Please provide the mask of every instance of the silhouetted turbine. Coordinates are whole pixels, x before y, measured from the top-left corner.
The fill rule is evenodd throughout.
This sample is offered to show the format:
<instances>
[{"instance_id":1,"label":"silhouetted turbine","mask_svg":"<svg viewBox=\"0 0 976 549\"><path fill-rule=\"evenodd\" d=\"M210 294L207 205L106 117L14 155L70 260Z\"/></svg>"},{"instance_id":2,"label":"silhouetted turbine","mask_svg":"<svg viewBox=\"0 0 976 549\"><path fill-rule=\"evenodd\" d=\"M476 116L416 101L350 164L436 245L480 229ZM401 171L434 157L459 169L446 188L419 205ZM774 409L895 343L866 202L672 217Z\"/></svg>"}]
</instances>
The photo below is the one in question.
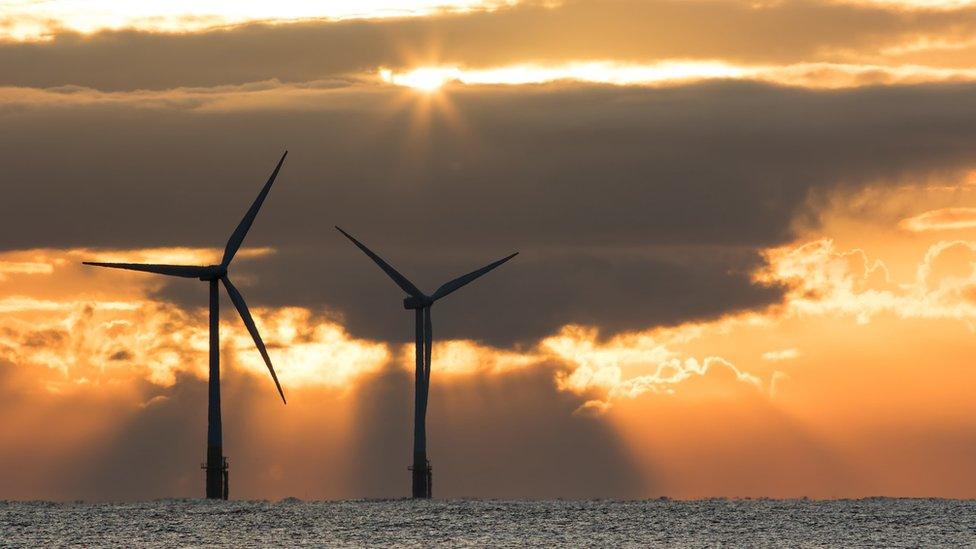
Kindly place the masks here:
<instances>
[{"instance_id":1,"label":"silhouetted turbine","mask_svg":"<svg viewBox=\"0 0 976 549\"><path fill-rule=\"evenodd\" d=\"M416 358L415 379L415 405L414 450L412 472L412 497L417 498L430 498L432 494L432 469L426 455L426 417L429 389L432 342L431 306L438 300L450 294L518 255L517 252L470 273L457 278L442 285L431 295L424 294L411 282L363 244L337 226L336 228L376 263L409 297L403 298L404 309L415 309L415 354Z\"/></svg>"},{"instance_id":2,"label":"silhouetted turbine","mask_svg":"<svg viewBox=\"0 0 976 549\"><path fill-rule=\"evenodd\" d=\"M206 472L206 494L208 499L228 499L227 465L222 453L222 431L220 397L219 347L219 300L218 281L222 282L231 300L235 306L270 372L280 396L286 402L282 389L264 344L243 297L228 277L228 268L249 230L272 186L287 155L285 151L270 177L236 229L227 242L221 263L217 265L201 266L119 263L84 262L85 265L114 268L188 278L197 278L210 284L210 323L208 423L208 442Z\"/></svg>"}]
</instances>

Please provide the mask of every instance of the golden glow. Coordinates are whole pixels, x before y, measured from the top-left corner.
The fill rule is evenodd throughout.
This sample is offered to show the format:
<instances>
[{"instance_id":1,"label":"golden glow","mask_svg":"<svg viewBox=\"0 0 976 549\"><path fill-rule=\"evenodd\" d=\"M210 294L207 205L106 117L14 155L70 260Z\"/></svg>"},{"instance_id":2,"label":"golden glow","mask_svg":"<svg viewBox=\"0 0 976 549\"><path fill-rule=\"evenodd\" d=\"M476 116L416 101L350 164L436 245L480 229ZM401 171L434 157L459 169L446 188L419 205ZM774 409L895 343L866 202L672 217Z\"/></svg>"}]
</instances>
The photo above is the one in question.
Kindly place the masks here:
<instances>
[{"instance_id":1,"label":"golden glow","mask_svg":"<svg viewBox=\"0 0 976 549\"><path fill-rule=\"evenodd\" d=\"M800 356L800 350L793 348L774 351L769 351L762 354L761 357L763 360L774 361L778 361L794 359Z\"/></svg>"},{"instance_id":2,"label":"golden glow","mask_svg":"<svg viewBox=\"0 0 976 549\"><path fill-rule=\"evenodd\" d=\"M501 374L515 370L539 365L545 357L532 353L521 353L484 346L472 341L464 340L450 340L434 344L431 355L432 371L436 370L436 375ZM412 371L415 367L415 345L404 345L400 351L399 363L404 370Z\"/></svg>"},{"instance_id":3,"label":"golden glow","mask_svg":"<svg viewBox=\"0 0 976 549\"><path fill-rule=\"evenodd\" d=\"M53 391L79 390L81 385L95 386L116 379L145 379L157 385L172 385L180 372L206 378L208 339L205 306L188 310L153 301L147 295L163 283L162 277L82 266L81 260L205 264L218 261L223 250L203 248L160 248L131 250L32 250L0 254L0 265L14 265L0 284L0 359L25 367L36 366L59 372L56 377L44 376L46 388ZM262 332L281 380L291 386L345 387L359 375L374 372L389 361L389 352L384 344L353 339L334 321L298 307L275 310L253 309L253 315ZM247 331L235 317L229 317L221 325L223 349L229 363L263 379L268 372ZM273 253L269 248L247 248L240 250L240 257L256 257Z\"/></svg>"},{"instance_id":4,"label":"golden glow","mask_svg":"<svg viewBox=\"0 0 976 549\"><path fill-rule=\"evenodd\" d=\"M420 68L401 74L394 73L388 69L380 69L381 78L385 81L400 86L408 87L428 92L434 91L438 89L448 82L454 80L459 80L461 74L457 69L433 67Z\"/></svg>"},{"instance_id":5,"label":"golden glow","mask_svg":"<svg viewBox=\"0 0 976 549\"><path fill-rule=\"evenodd\" d=\"M920 65L894 65L831 63L801 63L785 65L738 65L717 61L681 61L677 60L644 65L613 62L579 62L551 65L524 64L490 68L462 68L450 66L424 66L401 72L385 68L378 71L383 82L430 92L452 83L467 85L535 85L559 82L581 82L625 86L648 86L680 84L697 81L723 79L752 80L792 86L831 89L883 84L908 84L931 82L976 80L976 69L964 68L943 68Z\"/></svg>"},{"instance_id":6,"label":"golden glow","mask_svg":"<svg viewBox=\"0 0 976 549\"><path fill-rule=\"evenodd\" d=\"M976 228L976 208L964 207L953 207L929 211L902 220L899 225L903 229L915 232L955 230Z\"/></svg>"},{"instance_id":7,"label":"golden glow","mask_svg":"<svg viewBox=\"0 0 976 549\"><path fill-rule=\"evenodd\" d=\"M759 347L745 364L740 356L718 354L696 344L715 335L742 329L772 330L782 318L850 316L863 325L886 312L904 318L957 319L976 323L976 300L971 298L976 287L976 240L933 241L917 260L912 279L894 281L886 264L860 249L841 250L828 238L767 250L768 266L755 274L758 283L788 285L786 303L766 314L748 313L718 320L616 335L604 341L594 327L569 326L530 349L517 352L486 347L467 341L438 341L434 349L436 369L445 374L502 373L549 363L561 365L553 372L560 389L593 396L590 407L606 408L613 399L638 397L646 393L674 394L676 387L695 376L706 376L718 366L731 373L733 379L771 392L775 372L756 368L760 363L789 363L803 356L797 346ZM191 371L202 376L206 345L203 310L182 311L147 299L145 295L159 284L158 278L132 274L130 284L118 285L119 274L79 266L79 259L205 263L218 260L220 249L171 248L136 250L40 250L0 254L5 277L0 286L0 308L11 331L9 349L36 349L16 344L35 333L53 330L65 335L12 361L43 364L65 373L78 370L71 380L98 378L83 368L71 367L83 362L98 364L102 373L110 365L137 361L154 383L172 383L176 371ZM303 308L254 311L283 379L292 385L345 387L360 375L376 372L394 356L384 344L354 339L337 323ZM233 350L233 363L260 377L266 370L246 332L233 321L222 327L226 349ZM112 340L113 344L99 349L83 348L73 338L80 333L84 341ZM396 354L402 367L412 368L413 348L406 344ZM246 250L256 256L272 253L269 249ZM47 296L42 290L51 287L62 289ZM125 359L109 359L125 348ZM775 374L781 382L786 373ZM30 282L44 276L45 282Z\"/></svg>"},{"instance_id":8,"label":"golden glow","mask_svg":"<svg viewBox=\"0 0 976 549\"><path fill-rule=\"evenodd\" d=\"M791 287L785 312L797 315L851 315L864 325L877 316L888 313L904 318L956 319L976 323L976 302L972 298L976 284L976 241L938 241L930 245L917 265L914 280L894 282L884 262L871 258L861 249L837 250L831 239L821 239L814 242L767 251L770 267L756 276L759 281L786 283Z\"/></svg>"},{"instance_id":9,"label":"golden glow","mask_svg":"<svg viewBox=\"0 0 976 549\"><path fill-rule=\"evenodd\" d=\"M714 329L721 324L689 324L673 328L655 329L640 333L622 334L600 343L597 330L573 326L566 327L560 333L541 342L540 346L570 368L557 374L557 382L561 389L583 394L595 395L599 397L586 402L581 410L590 413L607 411L613 398L635 398L647 393L675 394L676 386L694 376L705 376L715 367L724 368L737 380L759 388L763 384L757 376L742 371L726 359L715 356L707 356L701 359L686 355L677 349L702 336L706 331Z\"/></svg>"},{"instance_id":10,"label":"golden glow","mask_svg":"<svg viewBox=\"0 0 976 549\"><path fill-rule=\"evenodd\" d=\"M264 340L274 343L269 352L284 387L322 386L349 389L358 376L378 372L390 359L390 354L385 344L353 339L340 325L317 318L307 309L293 307L276 310L258 309L253 312ZM235 360L251 373L257 376L267 376L267 368L257 351L249 334L236 322L224 328L232 334L225 339L234 350Z\"/></svg>"},{"instance_id":11,"label":"golden glow","mask_svg":"<svg viewBox=\"0 0 976 549\"><path fill-rule=\"evenodd\" d=\"M264 110L314 110L370 105L390 107L390 97L372 93L376 81L423 93L411 93L413 105L427 111L438 108L447 116L456 116L446 99L450 93L434 93L455 86L482 86L557 85L578 82L609 85L663 87L717 79L747 80L812 89L842 89L869 86L976 81L976 68L941 68L918 65L873 65L826 63L807 63L777 66L740 66L722 63L701 63L687 62L639 66L604 63L586 64L586 70L577 70L571 66L532 67L523 65L496 69L472 69L436 67L422 67L405 71L381 69L345 86L336 86L334 81L284 83L273 80L226 86L110 92L75 86L63 88L32 88L0 87L0 104L11 108L44 106L58 108L120 105L154 109L171 109L204 113ZM401 107L409 98L404 98L397 106ZM429 103L417 103L421 98Z\"/></svg>"},{"instance_id":12,"label":"golden glow","mask_svg":"<svg viewBox=\"0 0 976 549\"><path fill-rule=\"evenodd\" d=\"M173 247L171 248L150 248L134 250L99 250L77 249L71 251L70 255L74 257L83 257L85 261L104 262L149 263L185 265L206 265L219 263L223 253L223 249L211 248L195 248ZM241 249L235 257L240 258L254 258L263 257L274 253L273 248L252 248Z\"/></svg>"},{"instance_id":13,"label":"golden glow","mask_svg":"<svg viewBox=\"0 0 976 549\"><path fill-rule=\"evenodd\" d=\"M435 90L450 82L455 82L468 85L515 85L538 84L561 81L573 81L603 83L618 85L650 84L659 82L695 80L713 78L742 78L748 71L742 68L719 62L668 62L649 65L630 65L611 62L579 62L552 66L527 64L481 69L463 69L456 67L421 67L400 73L381 68L380 75L385 82L427 91Z\"/></svg>"},{"instance_id":14,"label":"golden glow","mask_svg":"<svg viewBox=\"0 0 976 549\"><path fill-rule=\"evenodd\" d=\"M0 282L4 279L6 274L51 274L53 271L53 266L47 263L35 262L0 261Z\"/></svg>"},{"instance_id":15,"label":"golden glow","mask_svg":"<svg viewBox=\"0 0 976 549\"><path fill-rule=\"evenodd\" d=\"M59 30L69 30L84 33L92 33L105 30L130 29L158 32L192 32L223 26L255 22L276 23L318 19L333 20L422 16L445 11L463 12L474 10L489 10L516 3L512 0L373 0L311 2L303 0L280 0L273 2L251 0L229 1L223 0L172 0L165 2L144 2L120 0L0 0L0 12L14 22L9 26L0 26L0 39L17 40L36 40L48 37Z\"/></svg>"},{"instance_id":16,"label":"golden glow","mask_svg":"<svg viewBox=\"0 0 976 549\"><path fill-rule=\"evenodd\" d=\"M976 1L972 0L835 0L839 4L850 4L872 6L896 8L910 10L947 10L962 9L976 5Z\"/></svg>"},{"instance_id":17,"label":"golden glow","mask_svg":"<svg viewBox=\"0 0 976 549\"><path fill-rule=\"evenodd\" d=\"M705 321L605 335L597 327L569 325L526 347L494 348L471 341L437 340L433 352L434 383L448 395L459 386L487 387L538 376L549 382L542 393L528 393L531 399L555 399L572 404L564 412L613 426L634 463L667 479L653 489L675 497L740 496L858 496L884 490L885 494L971 496L956 473L920 478L906 473L925 467L951 471L965 471L956 449L970 435L975 410L968 389L976 379L971 367L971 325L976 325L976 228L955 228L950 241L942 232L891 231L905 218L941 219L935 212L971 204L970 181L963 176L959 181L880 189L838 202L840 211L824 213L824 224L789 245L766 250L767 265L754 274L758 282L786 286L782 304ZM79 260L93 258L204 263L219 259L220 249L176 249L134 250L30 250L0 253L5 278L0 283L0 365L8 365L5 383L21 387L23 405L9 413L17 427L0 434L0 449L30 446L30 431L43 423L36 409L90 401L84 421L71 419L72 433L57 432L55 447L38 451L41 456L69 455L101 433L125 422L108 414L116 400L138 409L168 406L164 389L187 377L206 379L208 341L205 303L187 309L153 300L158 277L133 275L120 285L118 272L82 267ZM353 444L360 390L384 376L391 365L401 374L413 371L413 345L396 346L357 338L327 312L291 307L253 310L289 400L287 409L276 402L267 370L238 318L228 314L221 323L222 357L228 376L246 374L260 396L246 403L248 432L291 456L305 455L307 448L295 441L324 440L343 449ZM485 404L443 399L435 414L451 414ZM843 222L847 203L860 226ZM849 463L870 465L852 471ZM272 482L261 488L275 494Z\"/></svg>"},{"instance_id":18,"label":"golden glow","mask_svg":"<svg viewBox=\"0 0 976 549\"><path fill-rule=\"evenodd\" d=\"M67 311L76 310L84 306L89 306L95 309L114 310L124 311L137 309L137 305L124 301L96 301L92 300L78 301L43 300L25 296L9 296L0 298L0 313L12 313L36 311Z\"/></svg>"},{"instance_id":19,"label":"golden glow","mask_svg":"<svg viewBox=\"0 0 976 549\"><path fill-rule=\"evenodd\" d=\"M564 326L551 336L523 347L494 348L471 341L437 340L433 352L434 383L437 389L515 379L541 376L558 395L532 393L532 398L559 398L571 404L565 411L613 425L636 464L667 479L657 490L676 497L719 495L816 496L864 495L880 488L895 495L967 495L967 489L951 481L969 466L957 456L958 436L969 436L967 418L973 417L970 325L976 325L976 228L953 229L956 240L940 240L941 233L890 230L904 218L964 206L951 201L969 199L960 183L878 191L910 197L889 212L882 195L872 194L860 204L876 205L885 215L875 218L854 207L858 220L875 219L873 230L841 224L837 212L825 215L825 224L790 245L766 250L768 265L755 274L756 281L787 287L783 302L772 307L704 321L605 335L595 326ZM31 413L40 400L50 406L80 398L97 399L102 411L118 399L144 408L165 405L165 397L139 399L146 386L167 387L187 376L206 379L207 343L206 307L184 308L152 300L157 277L134 275L120 285L117 273L82 267L79 261L102 253L106 259L206 262L220 257L217 249L173 249L165 250L34 250L0 253L5 277L0 283L0 362L15 365L7 372L32 395L9 413L22 425L39 425L43 418ZM291 307L253 310L291 404L280 411L265 367L239 320L227 315L221 324L223 360L229 374L246 373L262 397L254 400L253 426L291 455L303 455L307 448L286 450L289 436L310 427L330 430L332 444L347 445L358 390L392 366L400 373L413 370L413 345L396 346L358 338L327 312ZM917 480L905 473L927 463L956 473ZM438 414L470 409L470 402L439 400ZM317 422L325 397L340 414ZM20 430L23 439L0 438L0 444L13 449L30 439ZM82 444L69 434L57 434L59 445ZM90 438L100 425L82 425ZM865 464L853 475L849 463ZM728 474L701 475L717 469Z\"/></svg>"}]
</instances>

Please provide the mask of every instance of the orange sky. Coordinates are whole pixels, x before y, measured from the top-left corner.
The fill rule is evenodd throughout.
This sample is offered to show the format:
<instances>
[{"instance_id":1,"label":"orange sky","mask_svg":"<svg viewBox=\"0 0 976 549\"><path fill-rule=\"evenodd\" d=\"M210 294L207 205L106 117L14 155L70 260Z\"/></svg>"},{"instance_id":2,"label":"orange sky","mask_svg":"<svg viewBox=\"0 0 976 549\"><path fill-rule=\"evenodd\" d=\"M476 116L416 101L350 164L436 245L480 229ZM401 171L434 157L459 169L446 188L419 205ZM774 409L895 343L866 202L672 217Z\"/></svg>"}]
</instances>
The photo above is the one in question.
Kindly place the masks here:
<instances>
[{"instance_id":1,"label":"orange sky","mask_svg":"<svg viewBox=\"0 0 976 549\"><path fill-rule=\"evenodd\" d=\"M635 494L681 497L713 496L844 497L872 494L968 497L976 490L976 478L966 472L973 452L974 406L968 392L974 380L968 359L976 308L972 297L976 274L975 228L909 232L883 208L855 222L842 212L825 212L831 222L793 244L769 250L770 266L754 275L767 282L791 285L785 302L769 309L607 337L595 326L569 326L530 347L503 350L466 341L438 341L434 348L435 384L442 399L432 406L435 425L483 405L494 413L506 404L452 399L451 392L478 379L513 378L535 369L552 379L556 391L580 397L573 415L598 418L609 426L646 484ZM5 451L34 446L37 429L45 429L44 455L77 452L117 428L127 408L156 406L154 394L185 375L204 380L206 351L205 310L177 308L149 297L156 279L135 274L86 271L78 258L206 257L217 250L145 250L138 251L28 250L0 255L3 321L0 359L14 365L8 384L20 398L4 406L8 420L1 442ZM412 367L412 348L352 338L339 322L303 308L257 309L256 316L290 400L286 410L276 404L260 358L235 317L222 324L224 357L234 379L244 372L254 387L249 419L231 416L228 423L248 422L252 437L269 436L269 443L248 444L249 454L274 446L273 456L245 457L259 478L242 481L241 496L270 498L294 493L303 482L288 473L303 470L301 445L290 437L349 448L357 387L390 366L405 373ZM320 481L304 488L317 497L355 496L327 473L315 470ZM880 198L896 202L905 195L932 198L930 189L904 188ZM196 487L191 473L181 478L180 494L193 494ZM27 497L30 484L12 483L13 497ZM452 447L438 450L439 460L452 463ZM358 456L327 452L328 459L356 460ZM269 250L246 261L266 261L275 255ZM444 481L447 495L465 495ZM52 486L46 497L68 496ZM66 411L81 406L83 414Z\"/></svg>"},{"instance_id":2,"label":"orange sky","mask_svg":"<svg viewBox=\"0 0 976 549\"><path fill-rule=\"evenodd\" d=\"M234 498L405 496L410 427L413 355L407 316L379 277L353 296L367 305L390 296L388 309L368 309L376 324L403 320L401 340L364 330L349 306L315 292L339 279L288 278L291 260L349 251L329 227L347 219L408 269L420 269L419 243L446 266L476 264L516 246L528 252L499 271L491 299L520 317L546 317L544 328L520 337L487 336L518 320L496 310L467 310L464 291L442 307L463 328L435 332L430 427L436 494L445 497L748 497L976 496L976 411L971 343L976 325L976 188L968 138L976 9L968 2L699 2L692 21L681 2L454 2L376 2L370 7L293 5L273 17L256 5L201 2L157 13L101 1L97 10L74 2L0 2L0 110L0 122L21 128L0 160L22 163L9 176L10 205L0 216L0 366L0 498L113 499L198 496L202 485L207 337L204 286L82 266L80 261L209 262L219 257L223 238L262 175L261 155L282 143L298 144L272 199L241 252L238 284L249 300L289 402L282 406L246 330L225 302L221 323L226 442ZM773 298L715 299L711 277L677 285L677 313L656 317L661 295L601 309L600 293L633 281L600 253L667 260L695 274L713 269ZM580 286L546 286L519 269L578 254L597 267L572 265L558 276ZM518 171L518 195L508 212L492 213L480 189ZM580 175L574 152L599 144L616 165ZM578 309L518 303L508 293L521 284ZM432 193L417 205L367 186L391 173L390 189ZM644 170L637 160L677 162L626 188L626 173ZM509 129L507 116L553 146L539 152ZM735 200L741 180L760 188L754 211ZM646 200L674 209L630 217L626 204ZM398 215L430 206L434 220L407 227ZM323 271L366 260L350 253L327 256ZM71 217L83 194L108 209ZM662 18L643 27L626 19L630 8ZM378 151L368 164L327 150ZM917 115L898 106L909 94L929 107ZM685 20L679 38L653 31ZM368 205L334 206L359 193ZM673 284L639 272L646 286ZM660 149L639 140L661 131ZM855 145L834 148L835 130ZM192 210L198 197L221 207ZM575 200L587 181L599 191ZM714 177L700 188L683 182Z\"/></svg>"}]
</instances>

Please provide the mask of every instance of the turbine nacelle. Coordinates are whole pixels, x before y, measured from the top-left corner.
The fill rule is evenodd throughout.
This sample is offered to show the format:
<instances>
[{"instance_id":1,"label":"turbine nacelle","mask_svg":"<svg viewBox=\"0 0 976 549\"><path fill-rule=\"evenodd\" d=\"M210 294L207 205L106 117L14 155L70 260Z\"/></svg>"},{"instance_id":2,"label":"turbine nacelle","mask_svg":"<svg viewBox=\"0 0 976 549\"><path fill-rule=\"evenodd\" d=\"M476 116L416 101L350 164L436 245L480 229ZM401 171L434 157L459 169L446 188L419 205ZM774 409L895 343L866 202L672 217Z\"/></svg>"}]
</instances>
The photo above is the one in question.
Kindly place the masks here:
<instances>
[{"instance_id":1,"label":"turbine nacelle","mask_svg":"<svg viewBox=\"0 0 976 549\"><path fill-rule=\"evenodd\" d=\"M218 280L226 276L228 272L227 267L223 265L213 265L204 267L205 271L199 278L202 281Z\"/></svg>"},{"instance_id":2,"label":"turbine nacelle","mask_svg":"<svg viewBox=\"0 0 976 549\"><path fill-rule=\"evenodd\" d=\"M405 309L410 310L421 309L425 307L429 306L433 304L434 300L427 296L420 298L412 296L404 297L403 304Z\"/></svg>"}]
</instances>

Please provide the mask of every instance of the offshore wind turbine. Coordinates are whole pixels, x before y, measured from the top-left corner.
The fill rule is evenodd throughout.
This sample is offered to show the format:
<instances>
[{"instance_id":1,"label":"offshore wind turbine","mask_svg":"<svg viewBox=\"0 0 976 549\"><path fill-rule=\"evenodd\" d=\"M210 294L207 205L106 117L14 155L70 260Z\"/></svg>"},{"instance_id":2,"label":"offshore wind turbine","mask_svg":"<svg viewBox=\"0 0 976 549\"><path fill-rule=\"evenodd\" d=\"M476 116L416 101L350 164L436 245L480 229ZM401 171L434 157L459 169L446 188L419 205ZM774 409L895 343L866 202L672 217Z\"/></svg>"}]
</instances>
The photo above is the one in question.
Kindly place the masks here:
<instances>
[{"instance_id":1,"label":"offshore wind turbine","mask_svg":"<svg viewBox=\"0 0 976 549\"><path fill-rule=\"evenodd\" d=\"M454 279L442 285L433 293L428 295L419 290L415 285L362 243L337 226L336 228L377 264L408 296L403 299L404 309L415 311L415 400L413 464L410 468L412 472L412 498L432 498L432 469L426 453L426 416L430 378L432 339L431 306L438 300L450 294L513 258L517 252L472 272Z\"/></svg>"},{"instance_id":2,"label":"offshore wind turbine","mask_svg":"<svg viewBox=\"0 0 976 549\"><path fill-rule=\"evenodd\" d=\"M270 177L228 241L220 264L204 266L118 263L84 262L85 265L123 269L187 278L196 278L209 283L209 368L207 461L204 467L206 471L206 498L211 499L228 499L228 464L222 452L222 429L220 400L219 337L219 300L218 281L222 282L230 298L240 315L268 369L282 401L286 403L282 389L264 344L243 297L228 277L228 269L270 190L287 155L285 151Z\"/></svg>"}]
</instances>

